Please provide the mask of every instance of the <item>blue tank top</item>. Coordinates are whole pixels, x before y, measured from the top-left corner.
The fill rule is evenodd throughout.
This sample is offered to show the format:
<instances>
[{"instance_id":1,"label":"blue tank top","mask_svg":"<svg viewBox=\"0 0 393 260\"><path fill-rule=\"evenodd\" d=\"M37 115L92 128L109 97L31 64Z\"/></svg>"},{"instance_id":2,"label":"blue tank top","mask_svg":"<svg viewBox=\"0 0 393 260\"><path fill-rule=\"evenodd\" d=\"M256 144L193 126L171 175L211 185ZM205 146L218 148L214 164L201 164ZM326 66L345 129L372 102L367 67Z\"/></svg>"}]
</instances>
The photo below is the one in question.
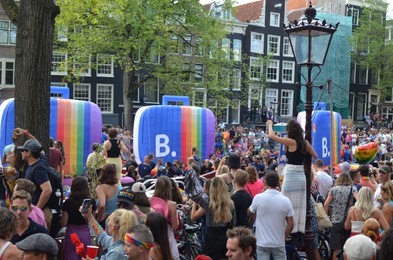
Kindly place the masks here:
<instances>
[{"instance_id":1,"label":"blue tank top","mask_svg":"<svg viewBox=\"0 0 393 260\"><path fill-rule=\"evenodd\" d=\"M122 188L122 186L120 185L118 185L118 188L116 192L112 198L106 201L105 207L105 211L104 215L107 216L114 212L117 208L117 198L119 193Z\"/></svg>"}]
</instances>

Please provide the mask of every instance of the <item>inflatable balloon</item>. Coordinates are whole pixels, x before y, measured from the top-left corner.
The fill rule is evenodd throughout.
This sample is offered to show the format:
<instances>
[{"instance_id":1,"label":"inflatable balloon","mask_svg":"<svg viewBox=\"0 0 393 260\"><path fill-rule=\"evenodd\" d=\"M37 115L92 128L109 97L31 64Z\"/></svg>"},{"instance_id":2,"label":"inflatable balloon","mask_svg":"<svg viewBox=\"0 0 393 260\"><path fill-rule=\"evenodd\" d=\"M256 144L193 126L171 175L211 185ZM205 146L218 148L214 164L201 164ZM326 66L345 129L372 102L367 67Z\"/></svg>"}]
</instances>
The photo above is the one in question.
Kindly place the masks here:
<instances>
[{"instance_id":1,"label":"inflatable balloon","mask_svg":"<svg viewBox=\"0 0 393 260\"><path fill-rule=\"evenodd\" d=\"M341 164L337 164L333 166L333 173L336 175L342 173L343 165L343 163L339 163ZM356 170L358 169L360 165L358 164L350 164L350 170ZM327 165L323 168L327 171L329 170Z\"/></svg>"},{"instance_id":2,"label":"inflatable balloon","mask_svg":"<svg viewBox=\"0 0 393 260\"><path fill-rule=\"evenodd\" d=\"M64 99L50 98L50 136L56 140L60 140L63 142L66 159L66 163L64 166L64 172L66 175L71 174L82 174L87 156L92 152L91 147L94 142L101 143L102 118L100 108L92 102L68 99ZM12 143L12 135L14 127L14 121L15 112L14 105L14 99L7 99L0 105L0 148L2 152L5 146Z\"/></svg>"},{"instance_id":3,"label":"inflatable balloon","mask_svg":"<svg viewBox=\"0 0 393 260\"><path fill-rule=\"evenodd\" d=\"M142 161L145 155L153 152L156 158L162 158L163 161L171 161L178 159L187 162L187 158L192 156L192 148L197 146L200 152L198 156L203 159L209 158L209 154L213 153L215 144L214 140L216 120L212 111L205 108L189 106L177 106L160 105L156 106L148 106L139 108L135 116L133 133L134 139L133 147L137 162Z\"/></svg>"},{"instance_id":4,"label":"inflatable balloon","mask_svg":"<svg viewBox=\"0 0 393 260\"><path fill-rule=\"evenodd\" d=\"M224 131L223 136L225 140L229 138L230 134L229 132L225 132Z\"/></svg>"},{"instance_id":5,"label":"inflatable balloon","mask_svg":"<svg viewBox=\"0 0 393 260\"><path fill-rule=\"evenodd\" d=\"M376 155L378 151L378 143L374 142L372 142L367 144L359 146L356 148L354 157L359 164L366 164L372 161Z\"/></svg>"}]
</instances>

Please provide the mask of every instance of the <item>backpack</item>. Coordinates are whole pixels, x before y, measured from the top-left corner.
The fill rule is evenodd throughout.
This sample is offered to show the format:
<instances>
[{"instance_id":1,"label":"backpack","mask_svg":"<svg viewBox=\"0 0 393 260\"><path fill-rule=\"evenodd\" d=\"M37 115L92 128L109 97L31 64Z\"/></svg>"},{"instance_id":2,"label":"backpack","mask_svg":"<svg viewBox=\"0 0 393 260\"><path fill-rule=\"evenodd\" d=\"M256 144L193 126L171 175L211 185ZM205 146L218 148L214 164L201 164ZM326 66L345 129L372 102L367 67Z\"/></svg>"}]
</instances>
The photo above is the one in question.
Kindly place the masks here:
<instances>
[{"instance_id":1,"label":"backpack","mask_svg":"<svg viewBox=\"0 0 393 260\"><path fill-rule=\"evenodd\" d=\"M55 169L52 167L48 167L48 175L50 183L52 188L52 192L45 206L45 207L49 207L50 209L54 209L58 211L59 214L61 209L63 204L62 193L63 195L62 175ZM59 198L56 194L57 190L60 190L60 195ZM32 174L34 175L35 166L32 170Z\"/></svg>"}]
</instances>

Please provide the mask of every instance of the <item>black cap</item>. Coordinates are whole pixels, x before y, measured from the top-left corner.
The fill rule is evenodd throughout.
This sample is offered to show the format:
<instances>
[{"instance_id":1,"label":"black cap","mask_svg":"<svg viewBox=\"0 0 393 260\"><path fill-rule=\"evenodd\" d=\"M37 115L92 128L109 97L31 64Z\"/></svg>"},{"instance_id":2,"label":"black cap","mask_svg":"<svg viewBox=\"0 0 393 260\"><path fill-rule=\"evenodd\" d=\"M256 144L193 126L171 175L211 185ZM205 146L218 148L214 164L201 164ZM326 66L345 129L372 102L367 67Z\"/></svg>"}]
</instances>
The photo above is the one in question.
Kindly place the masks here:
<instances>
[{"instance_id":1,"label":"black cap","mask_svg":"<svg viewBox=\"0 0 393 260\"><path fill-rule=\"evenodd\" d=\"M18 146L17 149L22 150L27 150L33 152L41 152L43 149L41 145L38 141L33 139L30 139L26 141L23 146Z\"/></svg>"}]
</instances>

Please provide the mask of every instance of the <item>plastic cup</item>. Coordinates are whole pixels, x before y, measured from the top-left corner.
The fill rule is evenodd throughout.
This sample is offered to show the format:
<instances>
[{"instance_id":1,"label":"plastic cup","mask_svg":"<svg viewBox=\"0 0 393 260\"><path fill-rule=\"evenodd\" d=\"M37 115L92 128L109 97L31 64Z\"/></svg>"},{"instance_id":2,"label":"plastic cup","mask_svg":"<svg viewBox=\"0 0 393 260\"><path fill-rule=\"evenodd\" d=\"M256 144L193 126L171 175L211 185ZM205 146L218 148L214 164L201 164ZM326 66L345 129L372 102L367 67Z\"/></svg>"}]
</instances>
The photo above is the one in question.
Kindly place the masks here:
<instances>
[{"instance_id":1,"label":"plastic cup","mask_svg":"<svg viewBox=\"0 0 393 260\"><path fill-rule=\"evenodd\" d=\"M93 258L97 257L99 247L98 246L88 245L87 248L87 256L90 258L95 259Z\"/></svg>"}]
</instances>

